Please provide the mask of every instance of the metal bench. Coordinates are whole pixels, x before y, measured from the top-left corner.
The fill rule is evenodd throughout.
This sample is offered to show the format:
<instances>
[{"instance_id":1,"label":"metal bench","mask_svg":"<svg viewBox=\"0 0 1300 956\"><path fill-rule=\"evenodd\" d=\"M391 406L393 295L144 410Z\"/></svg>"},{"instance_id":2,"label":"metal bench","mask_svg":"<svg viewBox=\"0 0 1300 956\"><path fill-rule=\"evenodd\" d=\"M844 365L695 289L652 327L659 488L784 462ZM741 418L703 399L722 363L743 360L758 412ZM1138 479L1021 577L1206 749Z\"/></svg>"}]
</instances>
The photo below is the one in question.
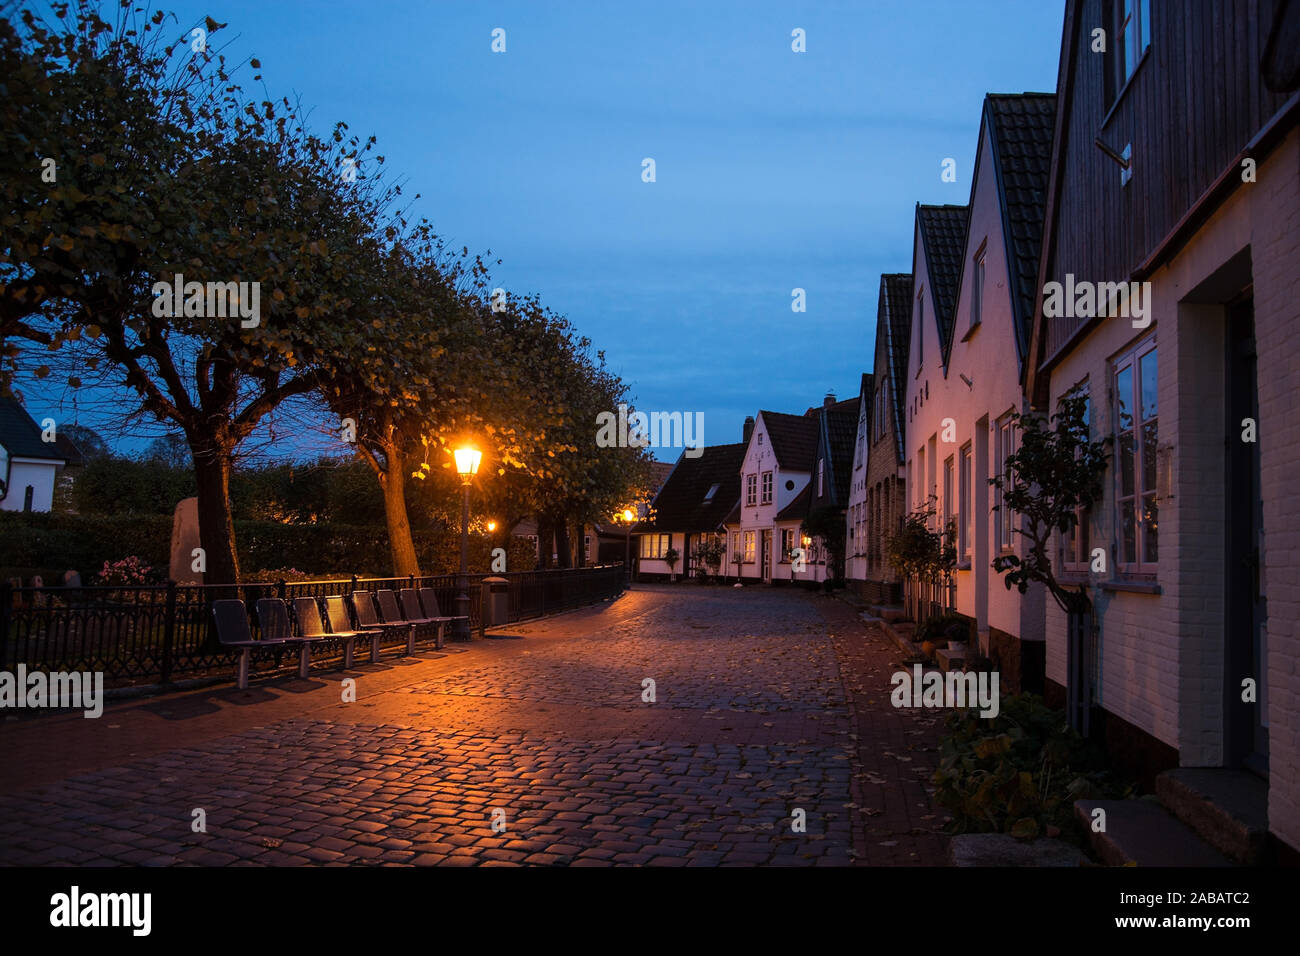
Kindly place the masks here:
<instances>
[{"instance_id":1,"label":"metal bench","mask_svg":"<svg viewBox=\"0 0 1300 956\"><path fill-rule=\"evenodd\" d=\"M325 597L325 613L330 632L337 637L367 638L370 644L370 663L376 663L379 659L379 640L383 629L354 629L343 597L338 595ZM345 668L351 667L350 657L345 660Z\"/></svg>"},{"instance_id":2,"label":"metal bench","mask_svg":"<svg viewBox=\"0 0 1300 956\"><path fill-rule=\"evenodd\" d=\"M469 621L469 615L442 615L439 606L435 589L426 587L419 589L419 596L426 616L433 619L449 623L459 620Z\"/></svg>"},{"instance_id":3,"label":"metal bench","mask_svg":"<svg viewBox=\"0 0 1300 956\"><path fill-rule=\"evenodd\" d=\"M354 643L358 634L345 631L341 633L327 631L320 613L320 606L314 597L301 597L293 600L293 611L298 630L298 636L303 640L316 642L339 643L343 645L344 656L343 665L344 669L352 668Z\"/></svg>"},{"instance_id":4,"label":"metal bench","mask_svg":"<svg viewBox=\"0 0 1300 956\"><path fill-rule=\"evenodd\" d=\"M314 639L303 638L293 635L287 604L279 598L261 598L256 603L256 611L263 642L268 640L285 645L293 645L299 647L299 661L298 676L304 679L308 678L311 645L315 643Z\"/></svg>"},{"instance_id":5,"label":"metal bench","mask_svg":"<svg viewBox=\"0 0 1300 956\"><path fill-rule=\"evenodd\" d=\"M446 624L452 619L440 616L427 614L422 607L418 593L415 589L407 588L399 592L400 604L403 615L407 621L421 627L432 625L436 627L435 649L442 649L444 645L444 639Z\"/></svg>"},{"instance_id":6,"label":"metal bench","mask_svg":"<svg viewBox=\"0 0 1300 956\"><path fill-rule=\"evenodd\" d=\"M306 646L292 640L268 639L264 630L262 640L252 639L246 607L241 599L219 599L212 602L212 615L218 638L222 646L239 649L240 655L237 673L237 687L242 690L247 689L251 652L259 648L283 648L298 645L304 652Z\"/></svg>"},{"instance_id":7,"label":"metal bench","mask_svg":"<svg viewBox=\"0 0 1300 956\"><path fill-rule=\"evenodd\" d=\"M357 629L365 631L375 631L379 634L404 628L407 632L407 653L413 653L414 629L404 624L381 621L376 613L374 601L369 591L358 590L352 592L350 596ZM372 652L376 646L372 643ZM372 661L378 658L372 657Z\"/></svg>"}]
</instances>

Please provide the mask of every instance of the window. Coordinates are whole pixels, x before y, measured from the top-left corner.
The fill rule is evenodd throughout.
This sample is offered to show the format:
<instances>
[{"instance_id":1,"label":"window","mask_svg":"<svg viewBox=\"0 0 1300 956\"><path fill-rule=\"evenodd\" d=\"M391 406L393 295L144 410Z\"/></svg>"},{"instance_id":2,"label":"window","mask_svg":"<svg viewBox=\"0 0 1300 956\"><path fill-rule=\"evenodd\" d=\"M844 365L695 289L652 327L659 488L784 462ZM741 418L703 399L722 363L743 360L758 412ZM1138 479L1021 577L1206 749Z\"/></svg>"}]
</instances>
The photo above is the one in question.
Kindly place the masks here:
<instances>
[{"instance_id":1,"label":"window","mask_svg":"<svg viewBox=\"0 0 1300 956\"><path fill-rule=\"evenodd\" d=\"M1121 88L1132 77L1143 54L1150 44L1150 0L1116 0L1116 24L1114 53L1117 70L1117 86Z\"/></svg>"},{"instance_id":2,"label":"window","mask_svg":"<svg viewBox=\"0 0 1300 956\"><path fill-rule=\"evenodd\" d=\"M917 295L917 303L916 312L917 316L916 329L916 348L918 372L918 378L923 364L924 322L924 307L923 292Z\"/></svg>"},{"instance_id":3,"label":"window","mask_svg":"<svg viewBox=\"0 0 1300 956\"><path fill-rule=\"evenodd\" d=\"M643 559L662 559L666 554L671 544L671 536L667 534L644 534L640 536L639 557Z\"/></svg>"},{"instance_id":4,"label":"window","mask_svg":"<svg viewBox=\"0 0 1300 956\"><path fill-rule=\"evenodd\" d=\"M1080 507L1075 509L1076 525L1069 533L1063 536L1061 564L1064 569L1079 572L1086 572L1090 564L1090 538L1091 508ZM1087 385L1076 390L1075 394L1085 400L1084 425L1090 427L1091 411Z\"/></svg>"},{"instance_id":5,"label":"window","mask_svg":"<svg viewBox=\"0 0 1300 956\"><path fill-rule=\"evenodd\" d=\"M740 532L733 532L731 536L732 540L731 545L731 558L734 563L742 553L741 546L741 536Z\"/></svg>"},{"instance_id":6,"label":"window","mask_svg":"<svg viewBox=\"0 0 1300 956\"><path fill-rule=\"evenodd\" d=\"M999 420L996 427L995 458L999 472L1004 478L1004 482L1010 482L1015 475L1009 472L1005 463L1006 459L1015 449L1015 430L1011 418L1007 416ZM1005 505L1004 490L998 492L998 510L995 528L996 532L996 550L1003 552L1013 550L1012 532L1013 524L1011 509Z\"/></svg>"},{"instance_id":7,"label":"window","mask_svg":"<svg viewBox=\"0 0 1300 956\"><path fill-rule=\"evenodd\" d=\"M762 504L770 504L773 499L773 476L771 471L762 473L762 495L761 500Z\"/></svg>"},{"instance_id":8,"label":"window","mask_svg":"<svg viewBox=\"0 0 1300 956\"><path fill-rule=\"evenodd\" d=\"M743 540L744 544L743 546L744 562L752 565L755 561L756 549L755 545L756 541L756 532L752 531L745 531Z\"/></svg>"},{"instance_id":9,"label":"window","mask_svg":"<svg viewBox=\"0 0 1300 956\"><path fill-rule=\"evenodd\" d=\"M824 466L824 459L819 459L817 471L817 495L819 498L824 497L825 493Z\"/></svg>"},{"instance_id":10,"label":"window","mask_svg":"<svg viewBox=\"0 0 1300 956\"><path fill-rule=\"evenodd\" d=\"M746 506L754 506L757 502L757 476L753 474L746 475Z\"/></svg>"},{"instance_id":11,"label":"window","mask_svg":"<svg viewBox=\"0 0 1300 956\"><path fill-rule=\"evenodd\" d=\"M959 456L959 507L958 550L961 560L967 564L971 561L973 534L973 504L972 500L973 482L971 445L968 443L960 449Z\"/></svg>"},{"instance_id":12,"label":"window","mask_svg":"<svg viewBox=\"0 0 1300 956\"><path fill-rule=\"evenodd\" d=\"M945 531L953 524L955 511L954 507L955 501L954 475L955 469L954 457L950 456L943 462L943 530Z\"/></svg>"},{"instance_id":13,"label":"window","mask_svg":"<svg viewBox=\"0 0 1300 956\"><path fill-rule=\"evenodd\" d=\"M970 329L974 329L980 324L982 316L982 295L985 278L985 251L983 246L975 258L972 279L973 283L972 288Z\"/></svg>"},{"instance_id":14,"label":"window","mask_svg":"<svg viewBox=\"0 0 1300 956\"><path fill-rule=\"evenodd\" d=\"M915 485L916 491L914 504L914 508L918 510L922 508L925 502L925 450L922 448L918 450L916 461L916 478Z\"/></svg>"},{"instance_id":15,"label":"window","mask_svg":"<svg viewBox=\"0 0 1300 956\"><path fill-rule=\"evenodd\" d=\"M792 558L792 552L795 546L795 533L794 529L783 529L781 533L782 537L781 551L783 563L788 563Z\"/></svg>"},{"instance_id":16,"label":"window","mask_svg":"<svg viewBox=\"0 0 1300 956\"><path fill-rule=\"evenodd\" d=\"M1158 557L1158 511L1156 491L1157 413L1157 352L1154 340L1150 340L1116 362L1114 395L1116 410L1116 459L1118 466L1118 489L1120 564L1137 573L1155 573Z\"/></svg>"},{"instance_id":17,"label":"window","mask_svg":"<svg viewBox=\"0 0 1300 956\"><path fill-rule=\"evenodd\" d=\"M704 498L704 502L709 502L713 499L720 487L720 483L715 483L710 486Z\"/></svg>"}]
</instances>

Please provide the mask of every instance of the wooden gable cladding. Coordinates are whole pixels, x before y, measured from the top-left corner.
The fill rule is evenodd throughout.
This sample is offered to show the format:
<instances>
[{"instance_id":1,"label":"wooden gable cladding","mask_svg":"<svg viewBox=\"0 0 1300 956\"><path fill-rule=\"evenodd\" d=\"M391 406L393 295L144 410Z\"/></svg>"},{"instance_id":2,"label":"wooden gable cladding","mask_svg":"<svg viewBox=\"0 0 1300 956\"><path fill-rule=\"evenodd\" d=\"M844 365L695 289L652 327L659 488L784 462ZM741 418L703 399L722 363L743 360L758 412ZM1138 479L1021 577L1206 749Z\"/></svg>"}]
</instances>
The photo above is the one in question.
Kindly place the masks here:
<instances>
[{"instance_id":1,"label":"wooden gable cladding","mask_svg":"<svg viewBox=\"0 0 1300 956\"><path fill-rule=\"evenodd\" d=\"M1129 81L1108 104L1108 71L1113 69L1112 56L1092 52L1094 29L1106 29L1109 49L1117 43L1110 0L1068 0L1058 89L1061 93L1043 282L1064 282L1067 274L1090 282L1128 281L1148 260L1252 140L1287 103L1291 95L1268 90L1259 71L1278 0L1190 0L1178 3L1151 2L1150 43ZM1046 366L1089 324L1087 318L1040 317L1038 359ZM1131 145L1132 180L1121 186L1121 167L1095 144L1098 138L1118 154Z\"/></svg>"}]
</instances>

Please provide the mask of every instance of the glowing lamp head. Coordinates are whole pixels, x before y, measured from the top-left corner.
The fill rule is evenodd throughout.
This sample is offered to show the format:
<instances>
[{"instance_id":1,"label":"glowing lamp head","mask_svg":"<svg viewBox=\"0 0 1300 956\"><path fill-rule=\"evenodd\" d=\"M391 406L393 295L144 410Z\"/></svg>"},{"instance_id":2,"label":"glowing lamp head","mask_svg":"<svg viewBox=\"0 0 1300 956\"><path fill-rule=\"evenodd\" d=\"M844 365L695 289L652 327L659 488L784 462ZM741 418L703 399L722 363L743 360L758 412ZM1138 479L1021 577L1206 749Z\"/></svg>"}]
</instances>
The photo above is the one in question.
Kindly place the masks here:
<instances>
[{"instance_id":1,"label":"glowing lamp head","mask_svg":"<svg viewBox=\"0 0 1300 956\"><path fill-rule=\"evenodd\" d=\"M489 532L494 532L496 529L496 521L489 521L487 524L487 528Z\"/></svg>"},{"instance_id":2,"label":"glowing lamp head","mask_svg":"<svg viewBox=\"0 0 1300 956\"><path fill-rule=\"evenodd\" d=\"M480 451L471 447L456 448L453 453L456 463L456 469L463 483L468 484L473 478L478 470L482 455Z\"/></svg>"},{"instance_id":3,"label":"glowing lamp head","mask_svg":"<svg viewBox=\"0 0 1300 956\"><path fill-rule=\"evenodd\" d=\"M624 509L622 513L622 519L626 522L631 522L635 518L634 514L631 509Z\"/></svg>"}]
</instances>

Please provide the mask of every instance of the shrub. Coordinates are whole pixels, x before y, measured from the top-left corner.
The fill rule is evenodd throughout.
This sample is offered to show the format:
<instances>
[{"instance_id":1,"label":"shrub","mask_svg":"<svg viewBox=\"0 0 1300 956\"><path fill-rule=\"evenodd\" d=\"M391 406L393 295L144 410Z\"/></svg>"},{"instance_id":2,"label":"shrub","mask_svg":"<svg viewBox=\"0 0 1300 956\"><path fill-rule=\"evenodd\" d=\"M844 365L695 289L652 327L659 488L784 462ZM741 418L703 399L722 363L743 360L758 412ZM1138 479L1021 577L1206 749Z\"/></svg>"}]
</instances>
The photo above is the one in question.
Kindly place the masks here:
<instances>
[{"instance_id":1,"label":"shrub","mask_svg":"<svg viewBox=\"0 0 1300 956\"><path fill-rule=\"evenodd\" d=\"M967 641L970 636L970 623L967 618L954 612L949 612L944 614L929 617L915 629L912 640L918 643L925 641L937 642L946 641Z\"/></svg>"},{"instance_id":2,"label":"shrub","mask_svg":"<svg viewBox=\"0 0 1300 956\"><path fill-rule=\"evenodd\" d=\"M1049 708L1038 695L1023 694L1004 698L997 718L981 718L974 709L956 711L947 719L948 734L941 743L939 768L932 778L938 787L935 800L953 814L949 832L998 832L1028 839L1042 835L1049 827L1059 828L1063 837L1081 845L1087 836L1074 818L1073 803L1078 799L1126 796L1128 791L1107 772L1101 750L1067 727L1063 712Z\"/></svg>"}]
</instances>

